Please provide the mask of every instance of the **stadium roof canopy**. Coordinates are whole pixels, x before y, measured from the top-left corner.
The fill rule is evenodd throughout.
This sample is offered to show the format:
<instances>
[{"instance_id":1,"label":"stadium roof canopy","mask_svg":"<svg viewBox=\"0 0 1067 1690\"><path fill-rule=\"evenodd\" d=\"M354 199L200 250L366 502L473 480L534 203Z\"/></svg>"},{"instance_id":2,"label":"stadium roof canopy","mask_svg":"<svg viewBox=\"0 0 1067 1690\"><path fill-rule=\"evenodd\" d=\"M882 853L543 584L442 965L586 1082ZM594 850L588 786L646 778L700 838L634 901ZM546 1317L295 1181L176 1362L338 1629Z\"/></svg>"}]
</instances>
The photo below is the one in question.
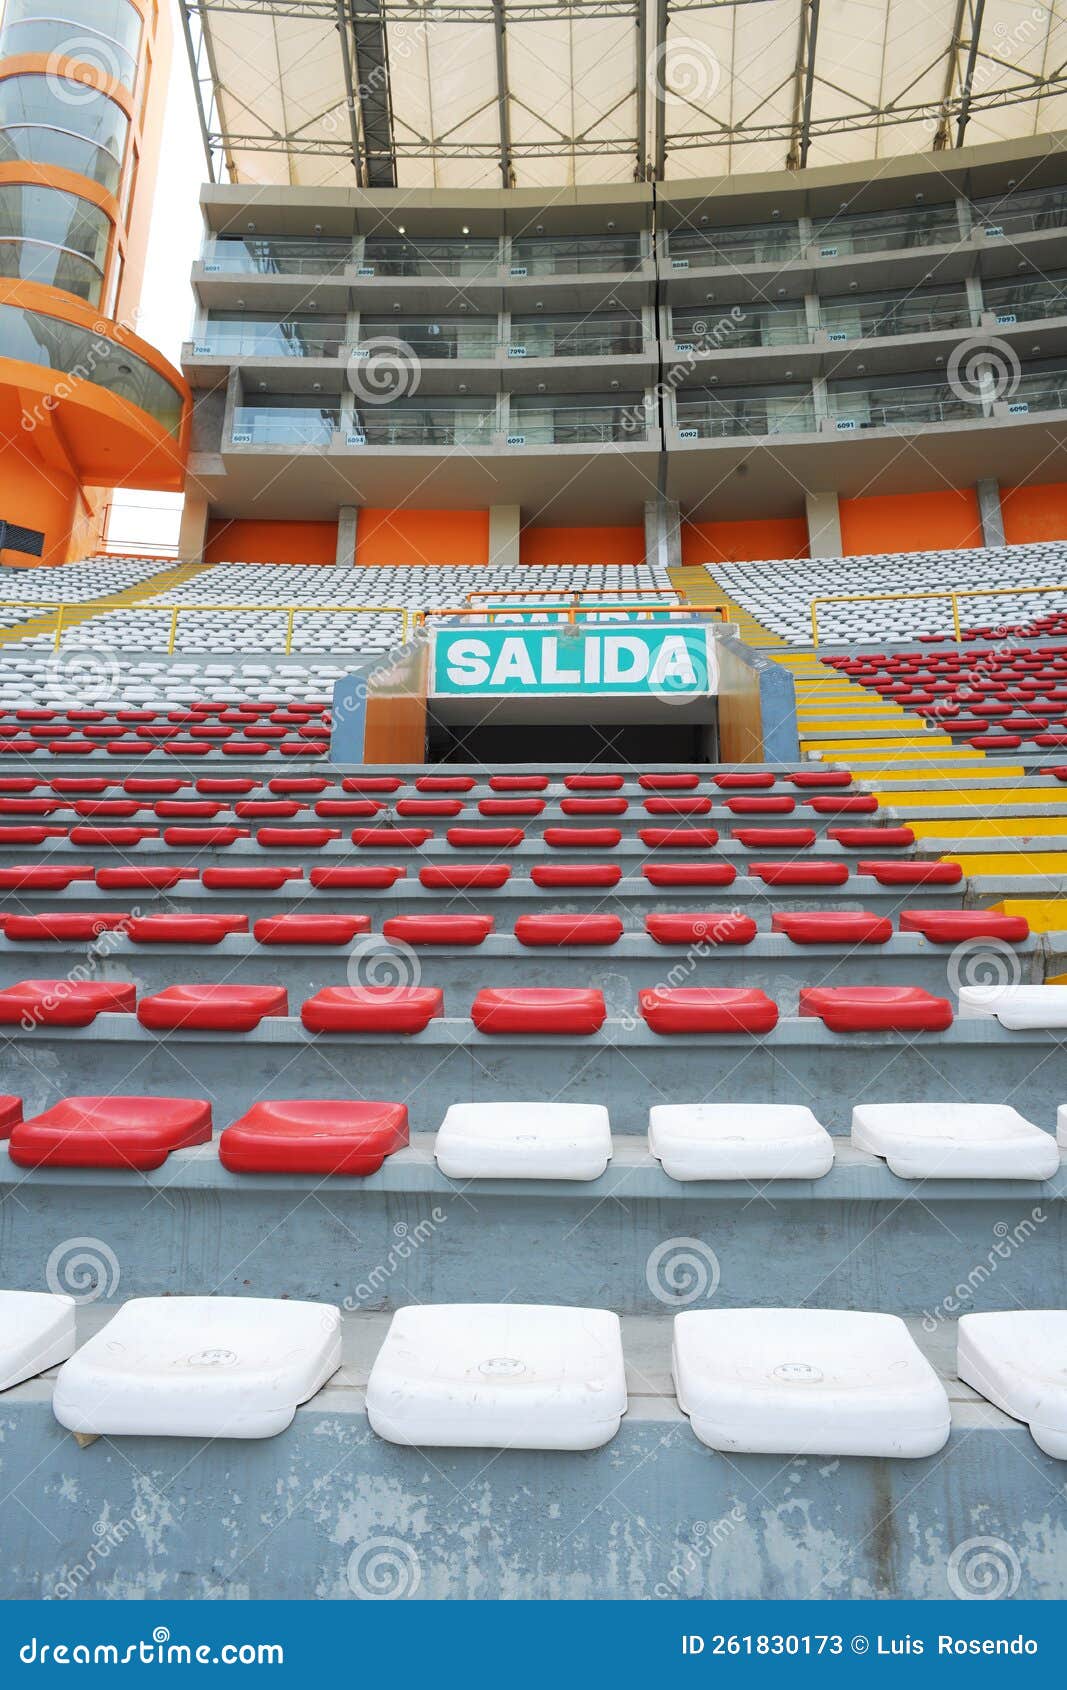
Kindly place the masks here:
<instances>
[{"instance_id":1,"label":"stadium roof canopy","mask_svg":"<svg viewBox=\"0 0 1067 1690\"><path fill-rule=\"evenodd\" d=\"M1067 129L1067 0L553 0L180 0L214 175L244 183L422 188L564 187L851 163Z\"/></svg>"}]
</instances>

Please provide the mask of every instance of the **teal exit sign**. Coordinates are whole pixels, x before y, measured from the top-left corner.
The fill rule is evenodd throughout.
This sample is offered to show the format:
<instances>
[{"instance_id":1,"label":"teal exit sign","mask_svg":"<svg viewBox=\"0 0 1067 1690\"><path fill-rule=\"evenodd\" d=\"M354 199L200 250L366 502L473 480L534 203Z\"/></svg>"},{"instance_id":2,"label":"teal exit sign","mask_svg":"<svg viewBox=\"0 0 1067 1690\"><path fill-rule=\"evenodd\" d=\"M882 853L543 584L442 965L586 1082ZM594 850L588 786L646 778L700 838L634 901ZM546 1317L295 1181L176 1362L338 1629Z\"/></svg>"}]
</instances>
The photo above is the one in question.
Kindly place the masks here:
<instances>
[{"instance_id":1,"label":"teal exit sign","mask_svg":"<svg viewBox=\"0 0 1067 1690\"><path fill-rule=\"evenodd\" d=\"M435 695L500 697L526 693L542 695L616 695L682 698L714 694L718 689L718 669L714 632L705 624L579 625L568 629L504 626L441 628L435 631L430 692Z\"/></svg>"}]
</instances>

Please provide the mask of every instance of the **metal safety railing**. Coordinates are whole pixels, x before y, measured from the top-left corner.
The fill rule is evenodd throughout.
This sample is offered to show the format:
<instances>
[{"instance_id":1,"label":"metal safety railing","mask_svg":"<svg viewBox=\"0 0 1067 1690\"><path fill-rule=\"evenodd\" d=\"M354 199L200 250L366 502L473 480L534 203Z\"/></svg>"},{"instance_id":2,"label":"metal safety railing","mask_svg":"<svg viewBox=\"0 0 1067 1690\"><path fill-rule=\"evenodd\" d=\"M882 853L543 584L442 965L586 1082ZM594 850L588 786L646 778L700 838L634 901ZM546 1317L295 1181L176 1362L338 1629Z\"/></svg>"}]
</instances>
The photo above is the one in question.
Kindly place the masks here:
<instances>
[{"instance_id":1,"label":"metal safety railing","mask_svg":"<svg viewBox=\"0 0 1067 1690\"><path fill-rule=\"evenodd\" d=\"M830 595L813 598L809 603L814 647L819 645L818 606L835 603L892 602L918 600L945 600L950 601L955 643L962 644L962 627L959 610L959 600L969 598L1017 597L1054 593L1067 594L1067 583L1057 585L1014 587L930 590L919 592L894 592L848 595Z\"/></svg>"},{"instance_id":2,"label":"metal safety railing","mask_svg":"<svg viewBox=\"0 0 1067 1690\"><path fill-rule=\"evenodd\" d=\"M414 613L414 625L416 629L424 628L430 618L474 618L489 624L501 618L544 612L556 615L570 624L577 624L579 619L622 611L634 612L642 616L683 616L695 621L706 615L717 615L722 623L729 623L730 616L726 607L718 605L701 606L677 603L650 606L636 605L632 602L615 602L584 605L580 602L566 602L559 596L539 595L539 602L533 604L496 606L489 608L467 605L455 607L436 607Z\"/></svg>"},{"instance_id":3,"label":"metal safety railing","mask_svg":"<svg viewBox=\"0 0 1067 1690\"><path fill-rule=\"evenodd\" d=\"M0 600L0 609L40 610L55 612L53 650L60 649L66 619L71 611L89 612L87 619L108 612L166 613L171 617L166 649L168 656L174 654L180 615L209 612L250 614L266 612L282 613L286 616L285 655L291 654L296 615L325 614L393 614L401 617L401 640L406 642L416 613L401 605L320 605L265 603L185 603L177 604L148 600L133 602L94 600L82 601Z\"/></svg>"}]
</instances>

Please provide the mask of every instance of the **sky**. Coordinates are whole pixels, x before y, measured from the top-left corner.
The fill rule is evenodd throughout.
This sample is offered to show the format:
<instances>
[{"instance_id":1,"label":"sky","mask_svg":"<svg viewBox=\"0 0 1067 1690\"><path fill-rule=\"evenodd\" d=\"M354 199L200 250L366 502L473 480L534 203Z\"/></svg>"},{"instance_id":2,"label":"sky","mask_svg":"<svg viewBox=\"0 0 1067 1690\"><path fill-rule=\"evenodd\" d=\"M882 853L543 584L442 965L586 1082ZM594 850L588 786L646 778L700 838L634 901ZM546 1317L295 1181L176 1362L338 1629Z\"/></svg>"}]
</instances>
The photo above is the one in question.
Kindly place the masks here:
<instances>
[{"instance_id":1,"label":"sky","mask_svg":"<svg viewBox=\"0 0 1067 1690\"><path fill-rule=\"evenodd\" d=\"M154 207L138 332L177 365L193 319L193 301L188 274L202 242L198 198L206 167L192 81L176 0L170 0L175 39L160 167L154 195ZM181 496L138 491L116 491L110 532L112 547L144 542L153 546L177 541Z\"/></svg>"}]
</instances>

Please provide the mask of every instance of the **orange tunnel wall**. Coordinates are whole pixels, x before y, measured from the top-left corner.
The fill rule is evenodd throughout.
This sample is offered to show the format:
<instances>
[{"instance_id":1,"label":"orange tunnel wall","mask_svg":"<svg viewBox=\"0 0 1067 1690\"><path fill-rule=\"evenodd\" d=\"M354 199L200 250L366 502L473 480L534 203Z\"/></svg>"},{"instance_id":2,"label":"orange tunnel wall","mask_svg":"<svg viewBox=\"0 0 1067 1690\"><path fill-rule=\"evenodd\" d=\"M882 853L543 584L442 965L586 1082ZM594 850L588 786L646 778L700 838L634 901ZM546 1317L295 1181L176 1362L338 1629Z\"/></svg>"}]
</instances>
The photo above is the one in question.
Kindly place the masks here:
<instances>
[{"instance_id":1,"label":"orange tunnel wall","mask_svg":"<svg viewBox=\"0 0 1067 1690\"><path fill-rule=\"evenodd\" d=\"M839 504L843 556L883 553L979 547L984 543L976 491L969 488L925 493L873 496L861 499L841 499Z\"/></svg>"},{"instance_id":2,"label":"orange tunnel wall","mask_svg":"<svg viewBox=\"0 0 1067 1690\"><path fill-rule=\"evenodd\" d=\"M58 565L96 550L99 542L99 523L95 510L100 501L89 494L83 501L76 478L42 462L25 434L12 432L2 439L6 429L0 430L0 516L12 523L44 532L45 540L41 559L7 549L0 556L4 565L23 568L44 565Z\"/></svg>"},{"instance_id":3,"label":"orange tunnel wall","mask_svg":"<svg viewBox=\"0 0 1067 1690\"><path fill-rule=\"evenodd\" d=\"M1067 482L1015 488L1001 488L1001 500L1006 540L1008 545L1067 538Z\"/></svg>"},{"instance_id":4,"label":"orange tunnel wall","mask_svg":"<svg viewBox=\"0 0 1067 1690\"><path fill-rule=\"evenodd\" d=\"M520 534L520 563L544 566L588 563L592 564L635 565L645 561L645 535L641 526L544 527L525 527Z\"/></svg>"},{"instance_id":5,"label":"orange tunnel wall","mask_svg":"<svg viewBox=\"0 0 1067 1690\"><path fill-rule=\"evenodd\" d=\"M746 520L693 523L683 522L681 532L682 566L697 566L710 562L738 562L785 558L805 558L809 555L807 525L804 517L794 518Z\"/></svg>"},{"instance_id":6,"label":"orange tunnel wall","mask_svg":"<svg viewBox=\"0 0 1067 1690\"><path fill-rule=\"evenodd\" d=\"M487 510L391 510L366 507L359 510L355 561L358 566L486 564L489 553L489 514Z\"/></svg>"},{"instance_id":7,"label":"orange tunnel wall","mask_svg":"<svg viewBox=\"0 0 1067 1690\"><path fill-rule=\"evenodd\" d=\"M336 551L337 525L331 522L263 521L239 519L215 519L209 522L203 558L206 563L228 562L334 564Z\"/></svg>"}]
</instances>

